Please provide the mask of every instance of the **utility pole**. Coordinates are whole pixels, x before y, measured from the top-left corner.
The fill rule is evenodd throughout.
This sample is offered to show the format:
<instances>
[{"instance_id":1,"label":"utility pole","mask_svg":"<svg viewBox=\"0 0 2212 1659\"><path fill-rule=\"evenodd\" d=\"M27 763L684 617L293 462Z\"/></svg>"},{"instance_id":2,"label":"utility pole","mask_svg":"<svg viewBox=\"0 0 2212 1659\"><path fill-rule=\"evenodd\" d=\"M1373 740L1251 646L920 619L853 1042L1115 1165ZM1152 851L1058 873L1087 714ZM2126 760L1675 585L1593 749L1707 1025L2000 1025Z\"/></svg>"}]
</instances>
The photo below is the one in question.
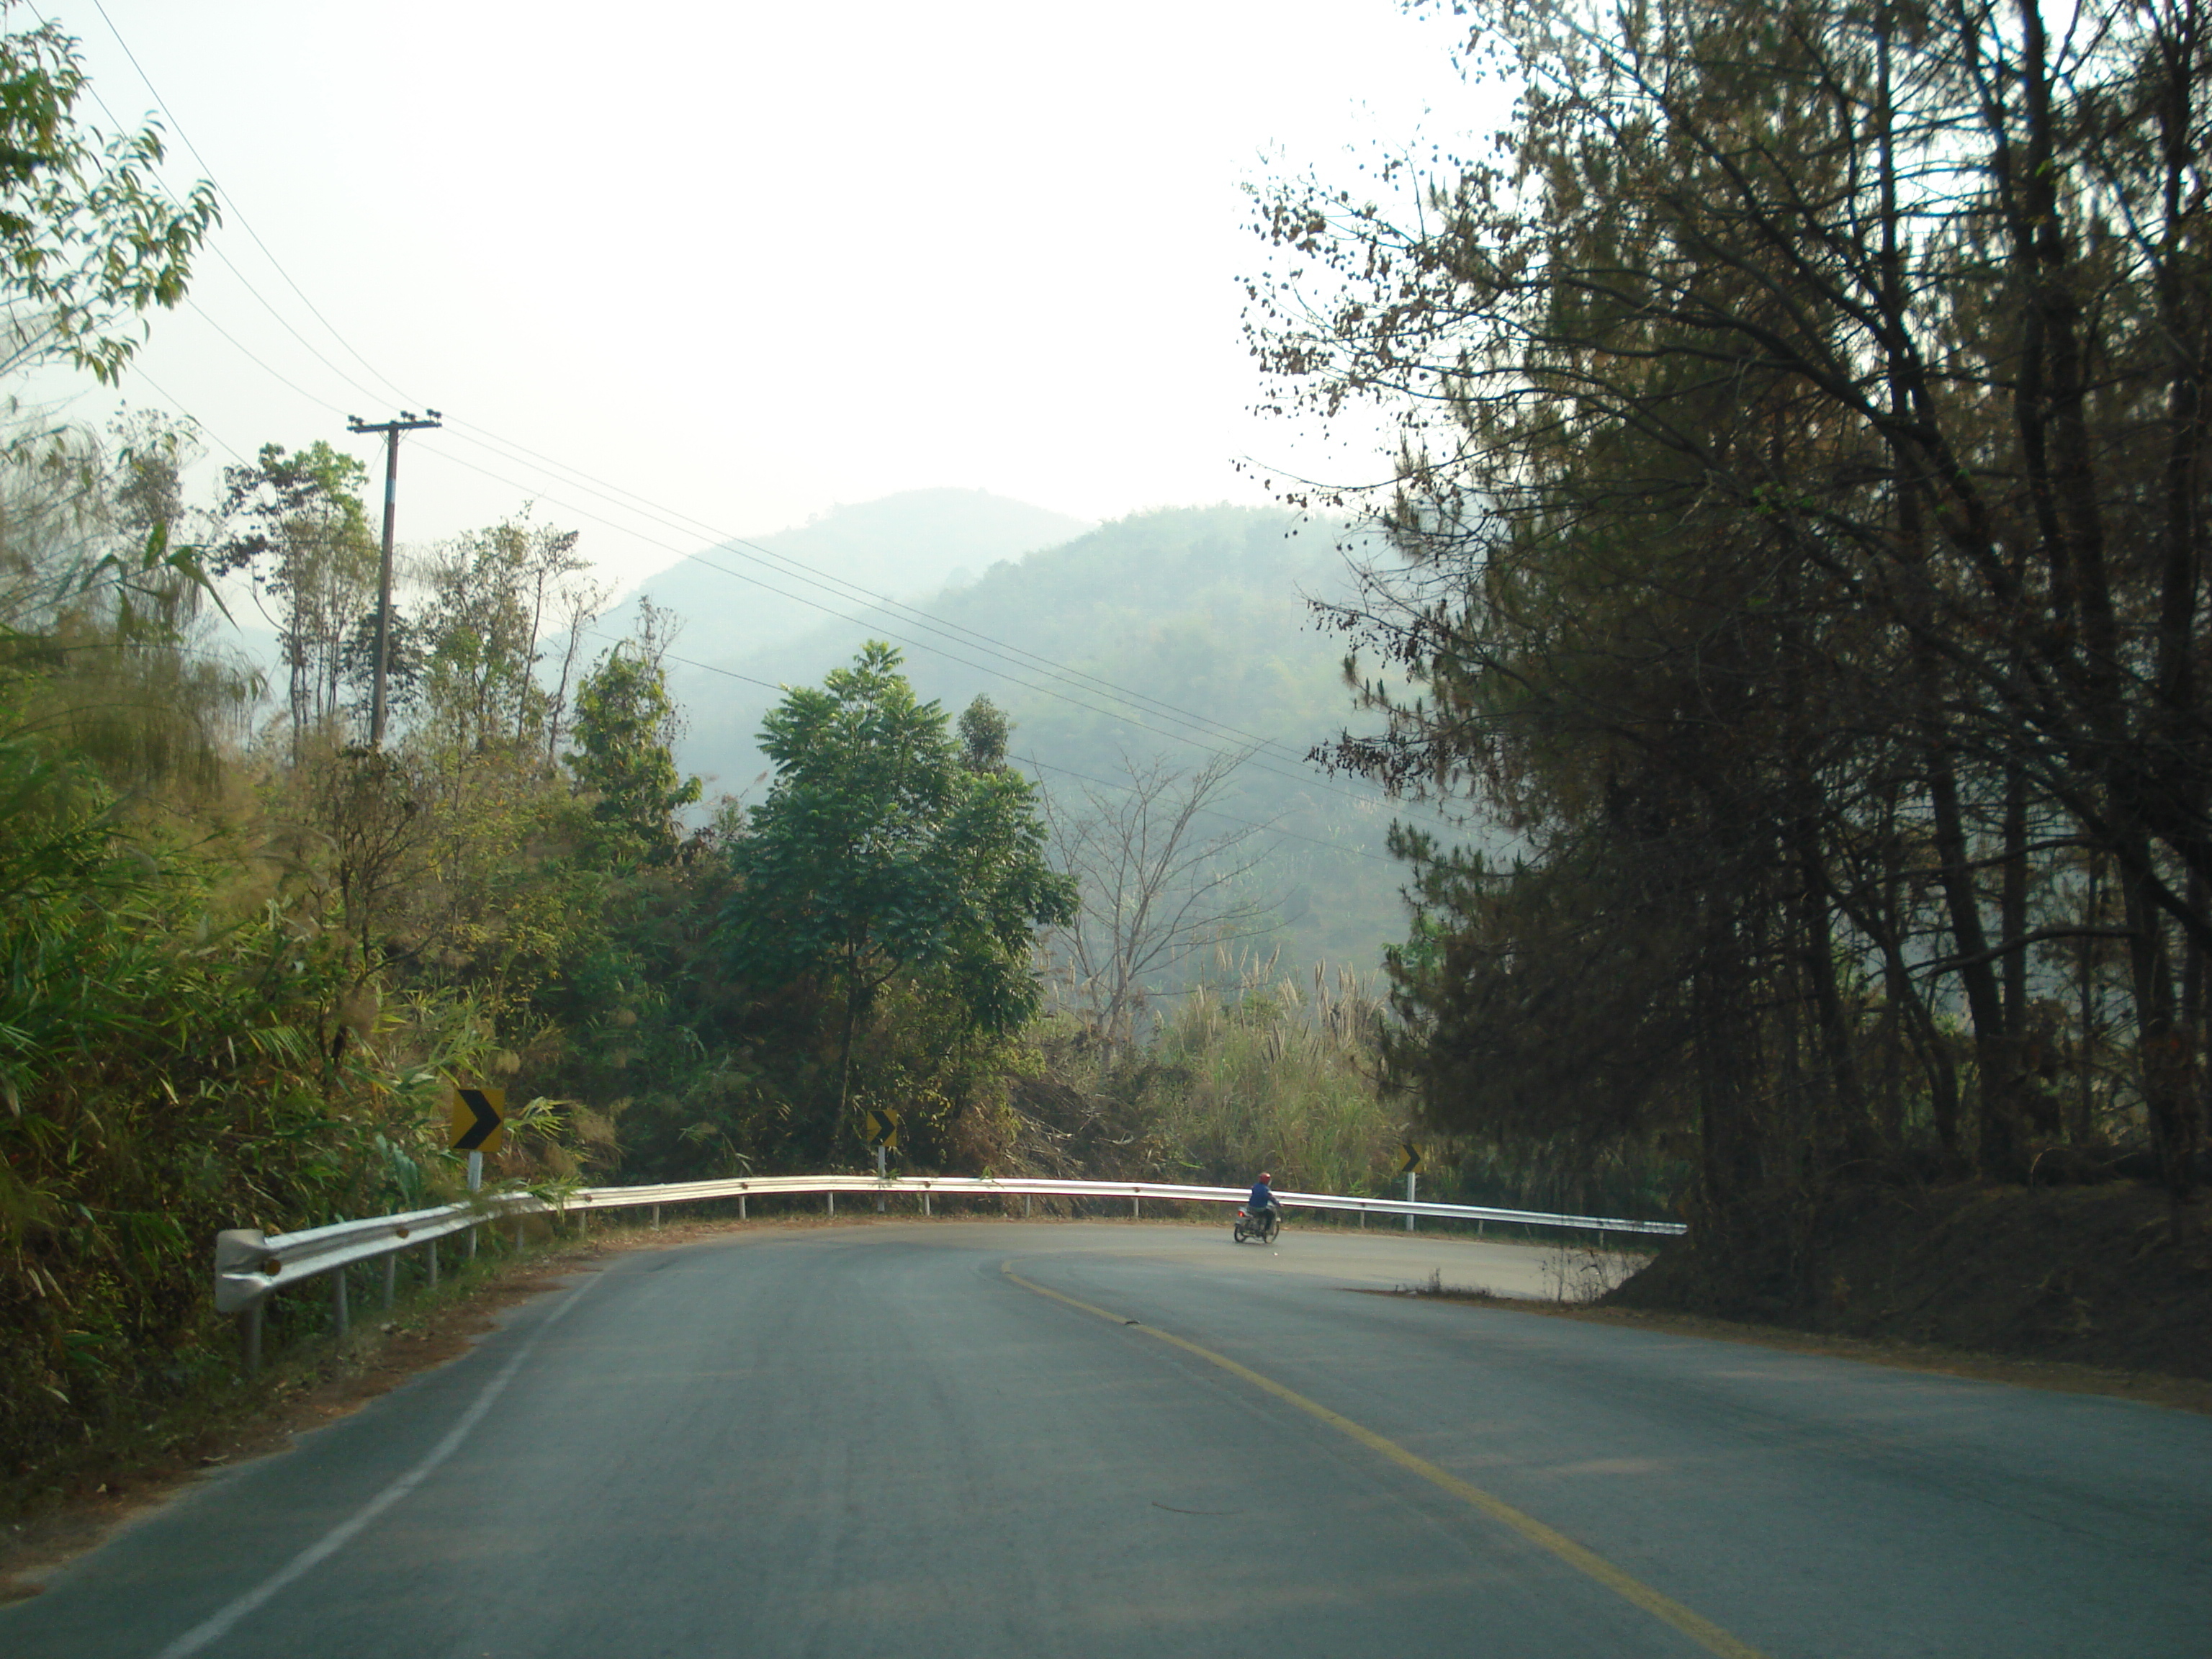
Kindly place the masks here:
<instances>
[{"instance_id":1,"label":"utility pole","mask_svg":"<svg viewBox=\"0 0 2212 1659\"><path fill-rule=\"evenodd\" d=\"M399 418L380 423L365 423L356 416L348 416L348 430L356 434L382 433L386 438L386 464L374 672L370 747L381 748L386 716L386 680L389 650L396 504L396 486L399 434L404 431L439 428L442 419L441 410L428 410L427 418L403 410Z\"/></svg>"}]
</instances>

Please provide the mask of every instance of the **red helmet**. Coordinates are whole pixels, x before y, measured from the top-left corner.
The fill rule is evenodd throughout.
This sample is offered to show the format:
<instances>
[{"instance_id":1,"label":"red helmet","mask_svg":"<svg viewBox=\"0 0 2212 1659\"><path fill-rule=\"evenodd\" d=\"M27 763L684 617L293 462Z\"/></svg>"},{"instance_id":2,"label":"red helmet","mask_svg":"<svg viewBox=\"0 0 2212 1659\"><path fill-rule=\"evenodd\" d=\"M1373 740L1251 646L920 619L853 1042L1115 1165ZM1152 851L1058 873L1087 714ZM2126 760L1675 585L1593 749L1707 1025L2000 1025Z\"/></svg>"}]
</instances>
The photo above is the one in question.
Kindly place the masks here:
<instances>
[{"instance_id":1,"label":"red helmet","mask_svg":"<svg viewBox=\"0 0 2212 1659\"><path fill-rule=\"evenodd\" d=\"M1271 1172L1261 1171L1258 1178L1261 1182L1269 1182L1273 1179Z\"/></svg>"}]
</instances>

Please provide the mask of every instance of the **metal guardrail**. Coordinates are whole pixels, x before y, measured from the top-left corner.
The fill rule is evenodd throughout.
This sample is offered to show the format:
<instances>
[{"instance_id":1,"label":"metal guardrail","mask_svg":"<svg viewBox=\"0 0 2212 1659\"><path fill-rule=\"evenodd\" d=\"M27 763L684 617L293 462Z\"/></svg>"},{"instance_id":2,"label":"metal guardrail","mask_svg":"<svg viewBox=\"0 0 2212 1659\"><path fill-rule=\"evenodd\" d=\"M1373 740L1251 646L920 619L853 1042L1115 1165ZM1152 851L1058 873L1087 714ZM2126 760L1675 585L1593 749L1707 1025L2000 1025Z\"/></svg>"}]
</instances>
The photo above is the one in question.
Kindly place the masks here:
<instances>
[{"instance_id":1,"label":"metal guardrail","mask_svg":"<svg viewBox=\"0 0 2212 1659\"><path fill-rule=\"evenodd\" d=\"M567 1203L576 1209L612 1208L762 1194L911 1194L968 1196L1033 1196L1129 1198L1135 1206L1144 1200L1241 1204L1249 1195L1248 1188L1129 1182L952 1176L879 1178L871 1175L737 1178L653 1187L586 1188L571 1194ZM1522 1224L1587 1231L1674 1236L1686 1231L1682 1223L1603 1218L1363 1196L1278 1191L1276 1200L1286 1207Z\"/></svg>"},{"instance_id":2,"label":"metal guardrail","mask_svg":"<svg viewBox=\"0 0 2212 1659\"><path fill-rule=\"evenodd\" d=\"M1133 1216L1140 1216L1142 1202L1241 1204L1249 1195L1245 1188L1151 1182L950 1176L880 1178L868 1174L731 1178L649 1186L581 1188L550 1200L526 1193L495 1193L437 1207L271 1236L251 1229L217 1234L214 1296L218 1312L244 1316L247 1368L258 1367L261 1307L270 1296L331 1275L336 1321L342 1333L349 1321L344 1268L376 1259L384 1262L383 1304L392 1306L398 1253L424 1249L430 1284L438 1281L438 1241L465 1233L467 1254L473 1255L477 1228L534 1213L591 1214L599 1211L651 1206L656 1223L660 1206L734 1198L744 1206L751 1197L823 1195L833 1215L837 1194L919 1194L927 1215L935 1197L1128 1199ZM1674 1236L1687 1231L1681 1223L1603 1218L1363 1196L1279 1191L1276 1201L1285 1207L1400 1217L1499 1222L1598 1233Z\"/></svg>"}]
</instances>

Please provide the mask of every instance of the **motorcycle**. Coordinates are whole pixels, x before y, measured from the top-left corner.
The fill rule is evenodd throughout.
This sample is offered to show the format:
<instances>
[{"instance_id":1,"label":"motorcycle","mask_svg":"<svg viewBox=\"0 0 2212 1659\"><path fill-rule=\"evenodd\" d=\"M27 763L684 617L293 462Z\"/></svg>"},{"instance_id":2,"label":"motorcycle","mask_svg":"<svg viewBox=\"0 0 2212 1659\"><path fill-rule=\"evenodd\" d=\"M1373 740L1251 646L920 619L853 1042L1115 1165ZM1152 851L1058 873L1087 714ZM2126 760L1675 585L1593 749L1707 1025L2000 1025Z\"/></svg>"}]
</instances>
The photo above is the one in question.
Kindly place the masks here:
<instances>
[{"instance_id":1,"label":"motorcycle","mask_svg":"<svg viewBox=\"0 0 2212 1659\"><path fill-rule=\"evenodd\" d=\"M1255 1216L1246 1208L1240 1207L1232 1230L1234 1241L1240 1244L1250 1239L1264 1243L1272 1243L1279 1233L1280 1221L1279 1211L1268 1207Z\"/></svg>"}]
</instances>

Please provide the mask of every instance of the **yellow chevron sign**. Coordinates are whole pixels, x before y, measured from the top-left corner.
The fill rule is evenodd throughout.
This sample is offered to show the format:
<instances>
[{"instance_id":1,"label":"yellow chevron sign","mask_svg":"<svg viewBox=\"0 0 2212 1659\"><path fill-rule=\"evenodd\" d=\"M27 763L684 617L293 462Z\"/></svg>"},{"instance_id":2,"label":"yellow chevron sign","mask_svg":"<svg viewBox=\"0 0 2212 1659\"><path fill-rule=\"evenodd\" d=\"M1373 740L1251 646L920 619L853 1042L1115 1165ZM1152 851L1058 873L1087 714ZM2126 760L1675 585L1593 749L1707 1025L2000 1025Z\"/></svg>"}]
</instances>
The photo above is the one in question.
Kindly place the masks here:
<instances>
[{"instance_id":1,"label":"yellow chevron sign","mask_svg":"<svg viewBox=\"0 0 2212 1659\"><path fill-rule=\"evenodd\" d=\"M499 1152L504 1139L504 1089L462 1088L456 1086L450 1103L451 1146L453 1150L490 1153Z\"/></svg>"}]
</instances>

